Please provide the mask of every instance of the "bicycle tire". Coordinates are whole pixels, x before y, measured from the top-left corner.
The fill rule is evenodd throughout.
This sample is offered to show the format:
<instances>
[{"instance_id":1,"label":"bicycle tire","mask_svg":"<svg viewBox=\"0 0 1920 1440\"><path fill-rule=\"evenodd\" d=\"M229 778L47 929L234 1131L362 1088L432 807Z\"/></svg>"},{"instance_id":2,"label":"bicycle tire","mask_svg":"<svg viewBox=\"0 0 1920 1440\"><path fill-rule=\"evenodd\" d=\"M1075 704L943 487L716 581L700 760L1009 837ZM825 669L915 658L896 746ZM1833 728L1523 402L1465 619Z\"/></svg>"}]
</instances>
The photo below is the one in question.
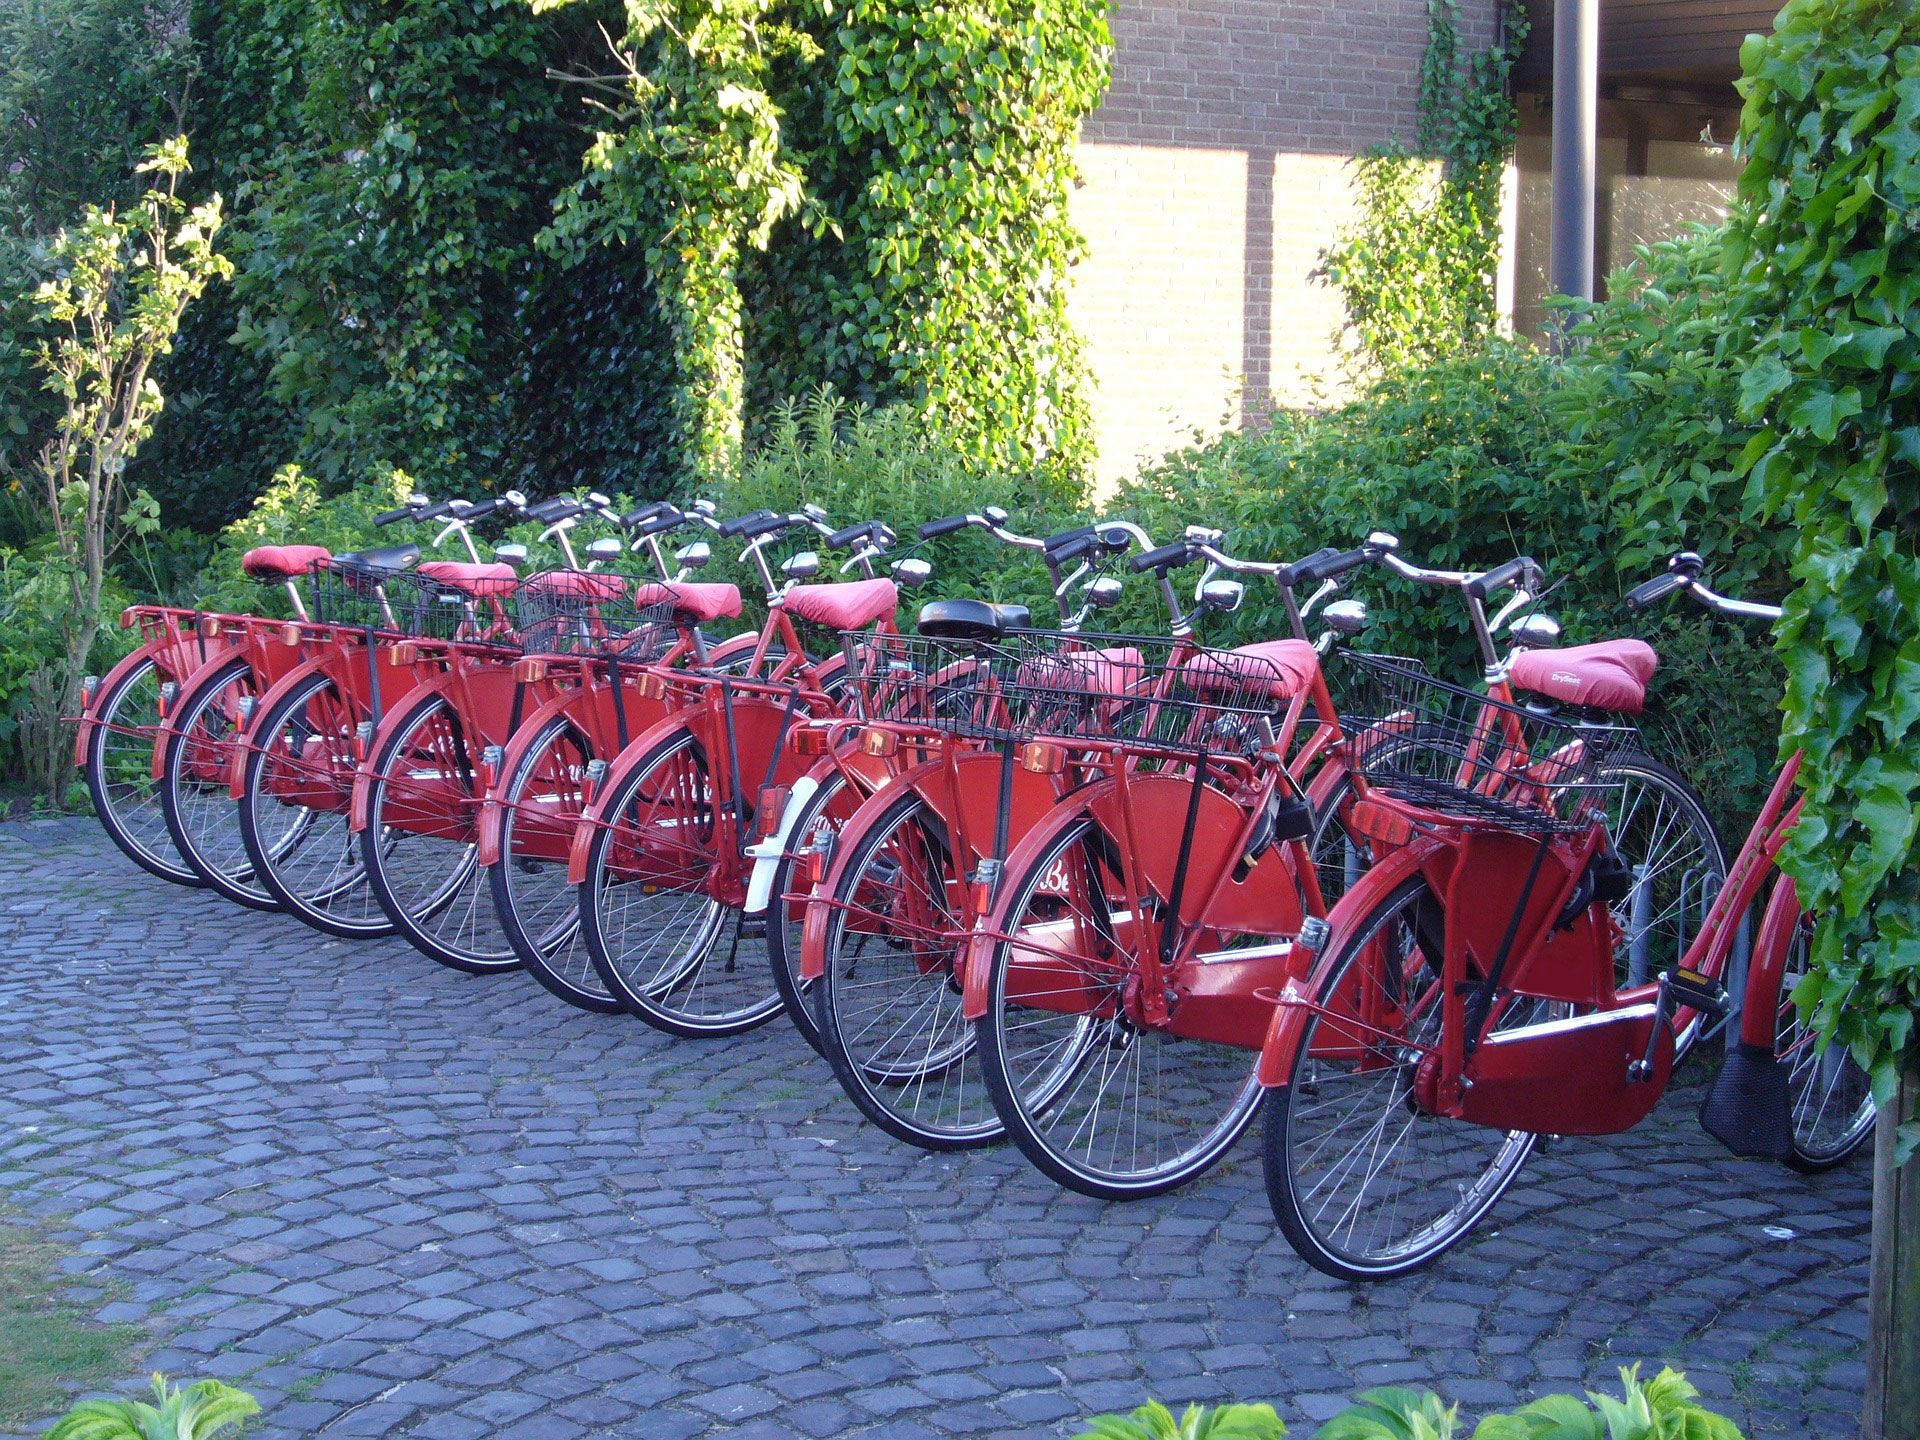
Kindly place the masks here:
<instances>
[{"instance_id":1,"label":"bicycle tire","mask_svg":"<svg viewBox=\"0 0 1920 1440\"><path fill-rule=\"evenodd\" d=\"M1424 1268L1468 1236L1517 1178L1539 1137L1527 1132L1497 1132L1424 1113L1409 1103L1411 1066L1405 1053L1391 1053L1371 1039L1333 1032L1317 1057L1314 1049L1325 1021L1317 1013L1306 1020L1287 1066L1287 1080L1266 1096L1262 1142L1263 1172L1275 1219L1297 1253L1318 1271L1346 1280L1377 1280ZM1360 1123L1360 1138L1346 1154L1370 1145L1358 1193L1334 1210L1335 1217L1358 1212L1370 1192L1391 1191L1397 1221L1401 1199L1456 1196L1453 1207L1419 1224L1405 1244L1375 1255L1363 1255L1319 1232L1315 1225L1341 1197L1336 1194L1313 1206L1319 1192L1303 1192L1300 1160L1317 1160L1329 1144L1324 1117L1339 1101L1318 1102L1328 1082L1361 1077L1392 1080L1392 1087L1373 1108L1383 1121ZM1428 984L1438 984L1437 957L1427 954L1419 905L1436 904L1424 878L1416 875L1396 886L1336 934L1311 983L1316 1004L1332 1005L1354 968L1390 925L1400 920L1414 949L1395 962L1377 966L1383 992L1392 988L1387 979L1398 972L1400 990L1386 997L1385 1014L1404 1007L1406 977L1421 974ZM1379 1152L1384 1116L1407 1116L1391 1143L1395 1150L1424 1122L1420 1134L1447 1133L1498 1138L1486 1163L1458 1165L1459 1177L1435 1173L1446 1157L1410 1167L1414 1175L1387 1174L1393 1151ZM1341 1050L1363 1050L1350 1077L1332 1069ZM1305 1132L1316 1119L1324 1122L1317 1145L1308 1151ZM1337 1182L1342 1169L1331 1164L1328 1179Z\"/></svg>"},{"instance_id":2,"label":"bicycle tire","mask_svg":"<svg viewBox=\"0 0 1920 1440\"><path fill-rule=\"evenodd\" d=\"M605 984L631 1012L661 1031L688 1039L737 1035L766 1024L785 1007L766 965L764 948L740 933L742 914L704 892L715 831L706 755L693 731L681 725L656 742L609 785L609 797L589 843L585 881L579 888L581 934ZM663 930L662 915L673 921L665 946L650 945L648 937ZM668 793L641 793L650 784L668 786Z\"/></svg>"},{"instance_id":3,"label":"bicycle tire","mask_svg":"<svg viewBox=\"0 0 1920 1440\"><path fill-rule=\"evenodd\" d=\"M394 925L372 894L346 812L355 760L351 737L358 718L331 677L317 672L298 682L256 719L239 810L243 839L255 874L284 910L323 933L349 939L376 938L394 934ZM276 796L303 784L312 784L315 768L324 765L335 808L323 809L294 801L283 804Z\"/></svg>"},{"instance_id":4,"label":"bicycle tire","mask_svg":"<svg viewBox=\"0 0 1920 1440\"><path fill-rule=\"evenodd\" d=\"M272 912L282 907L254 873L227 778L228 749L235 741L233 721L221 712L236 709L239 699L258 697L258 686L249 661L237 657L220 666L178 702L170 727L162 778L162 804L170 835L179 853L214 891L243 907Z\"/></svg>"},{"instance_id":5,"label":"bicycle tire","mask_svg":"<svg viewBox=\"0 0 1920 1440\"><path fill-rule=\"evenodd\" d=\"M157 663L150 656L121 676L95 703L84 763L85 780L95 812L111 840L129 859L153 875L188 888L206 888L208 881L181 856L167 824L162 784L151 776L152 753L160 730L159 689L162 682Z\"/></svg>"},{"instance_id":6,"label":"bicycle tire","mask_svg":"<svg viewBox=\"0 0 1920 1440\"><path fill-rule=\"evenodd\" d=\"M1053 837L1028 837L1038 847L1022 870L1008 875L990 925L1005 938L990 951L986 1012L975 1022L987 1086L1003 1125L1031 1163L1056 1183L1095 1198L1124 1201L1161 1195L1193 1180L1219 1162L1250 1125L1259 1107L1258 1051L1185 1037L1138 1023L1128 1014L1127 988L1139 970L1122 937L1127 913L1102 873L1118 872L1120 846L1103 831L1091 811L1061 808L1049 821ZM1050 993L1023 988L1029 1003L1008 996L1018 938L1031 927L1055 933L1064 924L1076 934L1092 933L1120 957L1100 963L1058 964L1063 976ZM1044 1003L1049 994L1067 997L1061 1008Z\"/></svg>"},{"instance_id":7,"label":"bicycle tire","mask_svg":"<svg viewBox=\"0 0 1920 1440\"><path fill-rule=\"evenodd\" d=\"M898 1140L936 1152L969 1150L998 1141L1005 1132L986 1090L972 1031L965 1021L951 952L943 958L909 953L913 934L900 935L899 913L914 902L903 886L889 892L885 871L920 871L925 884L918 900L953 918L945 899L954 878L946 829L936 810L917 789L906 786L859 831L844 831L838 842L848 859L837 868L825 938L825 965L811 991L822 1048L843 1090L868 1119ZM888 957L906 957L896 980L886 974L869 982L858 971L896 963ZM885 1020L868 1018L876 1012L897 1013L902 1024L886 1034L875 1034Z\"/></svg>"},{"instance_id":8,"label":"bicycle tire","mask_svg":"<svg viewBox=\"0 0 1920 1440\"><path fill-rule=\"evenodd\" d=\"M500 926L487 879L478 863L478 769L481 742L470 736L457 708L445 694L431 692L403 701L387 735L366 766L365 829L359 833L362 860L374 894L400 934L428 958L467 974L488 974L522 969L523 963Z\"/></svg>"},{"instance_id":9,"label":"bicycle tire","mask_svg":"<svg viewBox=\"0 0 1920 1440\"><path fill-rule=\"evenodd\" d=\"M566 715L555 715L541 730L498 787L502 809L499 857L487 876L496 913L513 949L535 980L566 1003L591 1013L624 1014L624 1003L606 986L581 937L579 899L568 880L566 855L534 861L513 855L521 806L539 804L528 796L538 785L548 803L544 809L577 821L585 808L581 779L592 756L589 737ZM556 828L572 829L561 821Z\"/></svg>"}]
</instances>

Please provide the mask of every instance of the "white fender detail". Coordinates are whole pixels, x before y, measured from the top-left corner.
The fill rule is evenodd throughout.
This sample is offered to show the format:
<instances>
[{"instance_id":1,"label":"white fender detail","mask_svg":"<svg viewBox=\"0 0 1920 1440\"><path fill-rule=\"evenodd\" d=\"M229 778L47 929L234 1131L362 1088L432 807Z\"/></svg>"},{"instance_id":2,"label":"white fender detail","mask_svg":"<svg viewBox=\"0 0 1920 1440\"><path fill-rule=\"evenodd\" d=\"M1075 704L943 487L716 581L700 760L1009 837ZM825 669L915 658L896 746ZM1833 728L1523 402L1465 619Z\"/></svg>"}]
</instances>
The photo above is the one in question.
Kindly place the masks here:
<instances>
[{"instance_id":1,"label":"white fender detail","mask_svg":"<svg viewBox=\"0 0 1920 1440\"><path fill-rule=\"evenodd\" d=\"M768 838L748 847L744 853L754 861L743 912L749 915L761 914L767 909L778 863L786 852L790 836L802 812L820 786L811 776L805 776L794 783L777 832Z\"/></svg>"}]
</instances>

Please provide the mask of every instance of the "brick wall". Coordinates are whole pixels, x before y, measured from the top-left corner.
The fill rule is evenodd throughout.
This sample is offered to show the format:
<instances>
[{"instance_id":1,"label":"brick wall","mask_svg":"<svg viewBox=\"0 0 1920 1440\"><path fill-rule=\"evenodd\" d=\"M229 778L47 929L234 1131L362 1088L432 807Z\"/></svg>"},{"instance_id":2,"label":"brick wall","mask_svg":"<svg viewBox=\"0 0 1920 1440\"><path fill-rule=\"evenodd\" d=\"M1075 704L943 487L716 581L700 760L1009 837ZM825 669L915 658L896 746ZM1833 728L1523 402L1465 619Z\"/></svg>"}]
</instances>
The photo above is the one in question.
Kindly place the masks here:
<instances>
[{"instance_id":1,"label":"brick wall","mask_svg":"<svg viewBox=\"0 0 1920 1440\"><path fill-rule=\"evenodd\" d=\"M1112 22L1116 48L1113 83L1102 106L1083 126L1080 157L1086 184L1074 195L1073 216L1089 240L1090 256L1076 273L1072 309L1089 349L1101 443L1099 478L1108 484L1192 436L1261 415L1270 404L1310 404L1340 392L1335 340L1342 310L1332 292L1307 278L1351 208L1349 158L1367 146L1414 133L1419 69L1426 38L1425 0L1350 0L1338 6L1287 0L1120 0ZM1495 0L1462 0L1463 51L1491 38Z\"/></svg>"}]
</instances>

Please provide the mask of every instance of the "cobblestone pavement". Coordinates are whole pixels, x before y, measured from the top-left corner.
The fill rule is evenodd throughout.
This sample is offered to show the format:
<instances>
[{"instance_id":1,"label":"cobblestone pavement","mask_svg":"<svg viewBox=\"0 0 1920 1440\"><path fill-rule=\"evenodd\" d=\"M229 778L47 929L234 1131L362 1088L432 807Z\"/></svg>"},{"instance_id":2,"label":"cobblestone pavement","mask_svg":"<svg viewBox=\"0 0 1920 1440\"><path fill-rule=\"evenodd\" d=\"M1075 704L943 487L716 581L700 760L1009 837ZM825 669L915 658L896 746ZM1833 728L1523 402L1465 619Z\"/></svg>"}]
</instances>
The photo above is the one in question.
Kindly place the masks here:
<instances>
[{"instance_id":1,"label":"cobblestone pavement","mask_svg":"<svg viewBox=\"0 0 1920 1440\"><path fill-rule=\"evenodd\" d=\"M76 1289L107 1320L143 1319L156 1335L148 1366L246 1384L267 1407L257 1435L577 1436L1063 1435L1087 1414L1162 1399L1271 1398L1302 1436L1359 1388L1386 1382L1432 1385L1474 1415L1558 1388L1612 1383L1621 1363L1675 1361L1753 1436L1852 1436L1860 1408L1869 1173L1864 1159L1821 1179L1728 1158L1693 1125L1703 1074L1693 1069L1639 1132L1547 1151L1472 1242L1417 1278L1361 1289L1333 1283L1296 1260L1271 1222L1251 1143L1217 1174L1160 1201L1109 1206L1059 1191L1008 1150L924 1156L859 1123L827 1071L781 1023L729 1043L676 1042L633 1021L571 1012L523 976L463 977L393 942L345 943L139 874L85 821L1 825L0 1199L60 1222Z\"/></svg>"}]
</instances>

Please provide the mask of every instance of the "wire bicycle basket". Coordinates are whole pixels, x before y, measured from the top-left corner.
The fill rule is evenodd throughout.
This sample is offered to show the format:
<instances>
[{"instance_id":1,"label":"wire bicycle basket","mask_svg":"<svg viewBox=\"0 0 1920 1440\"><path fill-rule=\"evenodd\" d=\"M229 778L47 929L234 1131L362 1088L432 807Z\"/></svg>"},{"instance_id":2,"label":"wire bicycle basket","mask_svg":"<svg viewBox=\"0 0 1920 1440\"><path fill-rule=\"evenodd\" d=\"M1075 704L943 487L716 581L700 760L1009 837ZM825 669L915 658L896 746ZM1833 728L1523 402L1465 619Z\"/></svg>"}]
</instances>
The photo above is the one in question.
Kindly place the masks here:
<instances>
[{"instance_id":1,"label":"wire bicycle basket","mask_svg":"<svg viewBox=\"0 0 1920 1440\"><path fill-rule=\"evenodd\" d=\"M604 655L642 661L657 659L671 649L678 636L671 602L639 603L633 596L651 579L602 571L588 572L553 570L526 577L514 593L514 608L521 644L530 653Z\"/></svg>"},{"instance_id":2,"label":"wire bicycle basket","mask_svg":"<svg viewBox=\"0 0 1920 1440\"><path fill-rule=\"evenodd\" d=\"M317 562L309 571L310 606L316 623L372 630L409 637L517 648L519 643L505 604L512 591L476 596L411 570L360 564L342 564L336 560Z\"/></svg>"},{"instance_id":3,"label":"wire bicycle basket","mask_svg":"<svg viewBox=\"0 0 1920 1440\"><path fill-rule=\"evenodd\" d=\"M949 733L987 742L1044 740L1120 742L1131 748L1182 753L1249 751L1271 740L1271 722L1286 708L1287 681L1270 661L1246 653L1197 650L1188 641L1083 632L1010 631L993 641L848 632L843 637L850 711L863 719Z\"/></svg>"},{"instance_id":4,"label":"wire bicycle basket","mask_svg":"<svg viewBox=\"0 0 1920 1440\"><path fill-rule=\"evenodd\" d=\"M1638 744L1638 731L1632 726L1569 719L1544 708L1495 700L1480 692L1441 681L1399 658L1345 651L1360 718L1341 714L1351 748L1351 765L1367 783L1392 798L1455 817L1537 835L1576 833L1594 823L1593 809L1624 782L1606 774L1609 761Z\"/></svg>"}]
</instances>

